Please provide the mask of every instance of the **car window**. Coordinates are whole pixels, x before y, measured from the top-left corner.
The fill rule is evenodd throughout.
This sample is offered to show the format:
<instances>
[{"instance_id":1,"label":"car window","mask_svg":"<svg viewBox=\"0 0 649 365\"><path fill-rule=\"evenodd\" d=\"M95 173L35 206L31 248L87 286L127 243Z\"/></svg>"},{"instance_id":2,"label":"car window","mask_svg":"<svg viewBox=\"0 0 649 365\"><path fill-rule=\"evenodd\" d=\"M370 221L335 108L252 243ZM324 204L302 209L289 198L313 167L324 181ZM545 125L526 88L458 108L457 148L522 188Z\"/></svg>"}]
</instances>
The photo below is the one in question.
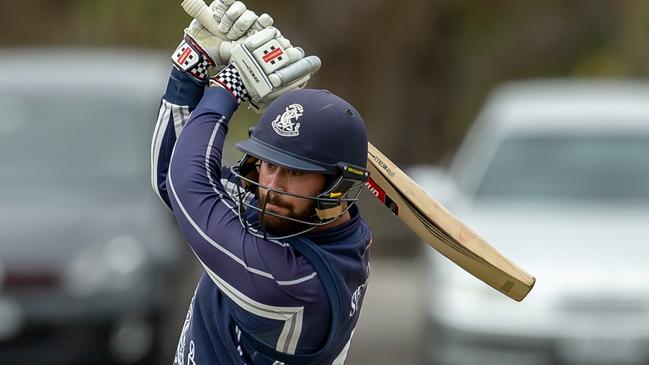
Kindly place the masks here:
<instances>
[{"instance_id":1,"label":"car window","mask_svg":"<svg viewBox=\"0 0 649 365\"><path fill-rule=\"evenodd\" d=\"M102 95L78 92L41 95L37 94L23 95L0 93L0 167L0 177L3 181L64 180L79 180L109 177L126 177L147 173L148 165L147 159L153 109L151 103L142 103L140 98L133 98L128 95Z\"/></svg>"},{"instance_id":2,"label":"car window","mask_svg":"<svg viewBox=\"0 0 649 365\"><path fill-rule=\"evenodd\" d=\"M505 140L495 154L477 191L477 199L497 198L534 199L632 200L649 199L649 136L637 135L611 135L559 136L513 137Z\"/></svg>"}]
</instances>

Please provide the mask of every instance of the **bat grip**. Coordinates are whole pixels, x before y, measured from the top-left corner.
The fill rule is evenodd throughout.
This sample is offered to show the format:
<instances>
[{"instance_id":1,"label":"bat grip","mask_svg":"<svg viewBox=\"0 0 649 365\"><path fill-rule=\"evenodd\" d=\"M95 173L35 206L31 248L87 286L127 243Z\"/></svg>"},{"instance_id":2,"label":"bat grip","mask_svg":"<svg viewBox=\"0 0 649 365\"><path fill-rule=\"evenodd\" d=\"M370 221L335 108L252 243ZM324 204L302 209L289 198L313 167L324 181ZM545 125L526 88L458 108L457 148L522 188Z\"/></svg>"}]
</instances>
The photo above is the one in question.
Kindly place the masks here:
<instances>
[{"instance_id":1,"label":"bat grip","mask_svg":"<svg viewBox=\"0 0 649 365\"><path fill-rule=\"evenodd\" d=\"M203 0L183 0L181 4L186 13L193 17L195 19L204 27L210 32L215 35L223 33L218 30L218 24L214 17L214 13L212 9L207 6Z\"/></svg>"}]
</instances>

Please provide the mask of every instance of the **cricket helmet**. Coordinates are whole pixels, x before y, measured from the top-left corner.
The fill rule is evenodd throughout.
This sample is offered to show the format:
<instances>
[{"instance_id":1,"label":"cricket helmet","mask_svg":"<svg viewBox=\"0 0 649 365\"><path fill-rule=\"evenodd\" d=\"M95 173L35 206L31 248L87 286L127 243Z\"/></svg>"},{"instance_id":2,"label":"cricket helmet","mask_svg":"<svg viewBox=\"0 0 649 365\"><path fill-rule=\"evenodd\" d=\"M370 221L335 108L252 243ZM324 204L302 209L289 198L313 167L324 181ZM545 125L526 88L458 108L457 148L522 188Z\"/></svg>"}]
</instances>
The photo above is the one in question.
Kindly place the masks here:
<instances>
[{"instance_id":1,"label":"cricket helmet","mask_svg":"<svg viewBox=\"0 0 649 365\"><path fill-rule=\"evenodd\" d=\"M343 99L326 90L300 89L285 93L271 103L254 128L249 131L249 139L236 143L237 148L245 155L232 170L242 181L244 187L254 192L260 187L256 177L257 163L261 160L289 169L324 174L327 182L323 191L319 195L308 197L300 196L315 201L316 213L313 221L299 221L313 228L327 223L343 214L357 199L362 186L369 176L367 169L367 133L364 121L356 109ZM295 220L290 217L280 216L270 212L265 212L265 207L254 207L247 203L251 208L286 219ZM278 194L296 195L267 187L263 187ZM246 201L242 200L240 206L246 206Z\"/></svg>"}]
</instances>

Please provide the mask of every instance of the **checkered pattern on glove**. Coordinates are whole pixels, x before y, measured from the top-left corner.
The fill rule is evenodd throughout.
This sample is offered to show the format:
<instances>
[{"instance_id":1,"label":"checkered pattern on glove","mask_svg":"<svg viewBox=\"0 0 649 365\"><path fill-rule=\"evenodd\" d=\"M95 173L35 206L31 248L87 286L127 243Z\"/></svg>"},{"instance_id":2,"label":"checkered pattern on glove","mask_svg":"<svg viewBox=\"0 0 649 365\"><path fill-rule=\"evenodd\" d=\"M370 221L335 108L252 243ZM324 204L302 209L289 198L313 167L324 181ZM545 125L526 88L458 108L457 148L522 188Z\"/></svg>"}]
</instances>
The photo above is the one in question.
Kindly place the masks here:
<instances>
[{"instance_id":1,"label":"checkered pattern on glove","mask_svg":"<svg viewBox=\"0 0 649 365\"><path fill-rule=\"evenodd\" d=\"M231 64L227 66L219 73L210 79L210 86L221 86L230 92L237 100L239 104L244 101L250 101L250 96L242 80L238 71L234 65Z\"/></svg>"},{"instance_id":2,"label":"checkered pattern on glove","mask_svg":"<svg viewBox=\"0 0 649 365\"><path fill-rule=\"evenodd\" d=\"M175 67L181 71L187 72L200 82L207 82L209 75L208 70L216 64L213 61L201 47L189 36L185 36L171 58Z\"/></svg>"}]
</instances>

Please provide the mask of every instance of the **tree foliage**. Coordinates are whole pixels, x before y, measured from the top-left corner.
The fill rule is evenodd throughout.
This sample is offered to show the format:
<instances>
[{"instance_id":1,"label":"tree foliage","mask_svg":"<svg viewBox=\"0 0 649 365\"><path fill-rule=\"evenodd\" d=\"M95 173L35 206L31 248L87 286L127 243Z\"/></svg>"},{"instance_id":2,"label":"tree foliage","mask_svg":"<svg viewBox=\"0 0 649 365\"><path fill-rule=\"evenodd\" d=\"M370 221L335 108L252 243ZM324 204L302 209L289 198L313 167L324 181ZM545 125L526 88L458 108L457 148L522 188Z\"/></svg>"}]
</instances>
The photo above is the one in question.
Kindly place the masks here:
<instances>
[{"instance_id":1,"label":"tree foliage","mask_svg":"<svg viewBox=\"0 0 649 365\"><path fill-rule=\"evenodd\" d=\"M459 143L489 91L499 83L514 79L575 76L584 77L644 77L649 70L646 41L649 33L649 3L637 1L529 1L497 0L486 2L459 0L348 1L344 0L284 0L269 2L257 0L246 2L251 8L273 15L279 27L291 40L323 58L323 67L312 86L329 89L352 101L365 117L371 139L399 163L436 162ZM0 15L0 45L12 47L30 45L122 46L169 50L176 45L189 17L182 12L178 1L128 0L29 0L9 3L3 0L5 10Z\"/></svg>"}]
</instances>

